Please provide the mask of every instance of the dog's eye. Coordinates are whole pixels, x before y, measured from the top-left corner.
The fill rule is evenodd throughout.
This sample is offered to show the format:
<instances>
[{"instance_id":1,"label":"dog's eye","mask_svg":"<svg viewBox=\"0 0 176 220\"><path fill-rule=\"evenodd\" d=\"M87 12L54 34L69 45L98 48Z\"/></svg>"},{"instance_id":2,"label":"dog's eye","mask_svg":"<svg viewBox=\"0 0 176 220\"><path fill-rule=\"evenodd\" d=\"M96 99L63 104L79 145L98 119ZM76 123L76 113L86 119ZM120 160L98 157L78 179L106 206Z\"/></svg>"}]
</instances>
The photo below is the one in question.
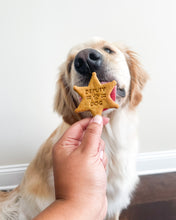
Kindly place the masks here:
<instances>
[{"instance_id":1,"label":"dog's eye","mask_svg":"<svg viewBox=\"0 0 176 220\"><path fill-rule=\"evenodd\" d=\"M71 71L71 67L72 67L73 60L72 60L68 63L67 68L68 73L72 72Z\"/></svg>"},{"instance_id":2,"label":"dog's eye","mask_svg":"<svg viewBox=\"0 0 176 220\"><path fill-rule=\"evenodd\" d=\"M108 47L104 47L103 50L109 54L113 54L115 52L113 50Z\"/></svg>"}]
</instances>

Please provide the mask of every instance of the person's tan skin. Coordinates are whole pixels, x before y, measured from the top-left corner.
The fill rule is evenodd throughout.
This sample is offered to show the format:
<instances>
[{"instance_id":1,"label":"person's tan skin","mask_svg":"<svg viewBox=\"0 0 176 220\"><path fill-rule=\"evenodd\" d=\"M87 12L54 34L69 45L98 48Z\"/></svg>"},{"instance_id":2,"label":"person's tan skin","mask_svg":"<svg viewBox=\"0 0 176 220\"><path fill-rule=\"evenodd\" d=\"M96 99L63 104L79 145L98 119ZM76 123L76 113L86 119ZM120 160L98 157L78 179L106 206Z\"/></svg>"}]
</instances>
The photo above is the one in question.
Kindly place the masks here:
<instances>
[{"instance_id":1,"label":"person's tan skin","mask_svg":"<svg viewBox=\"0 0 176 220\"><path fill-rule=\"evenodd\" d=\"M87 118L80 121L72 125L64 134L56 144L53 149L53 165L55 188L55 192L56 200L47 208L37 216L34 220L60 220L58 219L67 220L102 220L106 217L107 207L106 186L107 182L105 169L107 162L107 158L104 151L105 147L104 141L101 138L101 136L103 125L107 124L109 120L100 116L95 116L93 119Z\"/></svg>"}]
</instances>

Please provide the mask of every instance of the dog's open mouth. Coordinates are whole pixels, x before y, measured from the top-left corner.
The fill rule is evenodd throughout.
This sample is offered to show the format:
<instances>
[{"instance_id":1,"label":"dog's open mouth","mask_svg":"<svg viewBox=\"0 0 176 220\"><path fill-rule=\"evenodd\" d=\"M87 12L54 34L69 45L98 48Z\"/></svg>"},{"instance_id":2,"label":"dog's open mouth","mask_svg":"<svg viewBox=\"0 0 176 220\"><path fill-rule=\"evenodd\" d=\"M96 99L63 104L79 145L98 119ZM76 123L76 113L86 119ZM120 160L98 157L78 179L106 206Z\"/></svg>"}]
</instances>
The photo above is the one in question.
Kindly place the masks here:
<instances>
[{"instance_id":1,"label":"dog's open mouth","mask_svg":"<svg viewBox=\"0 0 176 220\"><path fill-rule=\"evenodd\" d=\"M110 94L111 99L115 102L116 100L116 96L117 86L114 86L114 87L111 93ZM106 84L108 82L101 82L101 84Z\"/></svg>"},{"instance_id":2,"label":"dog's open mouth","mask_svg":"<svg viewBox=\"0 0 176 220\"><path fill-rule=\"evenodd\" d=\"M122 98L126 96L126 92L125 89L123 89L119 87L117 85L115 86L114 87L111 92L110 95L111 99L115 102L117 97L122 97ZM101 83L101 84L105 84L109 82L104 82L106 81L102 82ZM80 102L82 99L81 95L79 98Z\"/></svg>"},{"instance_id":3,"label":"dog's open mouth","mask_svg":"<svg viewBox=\"0 0 176 220\"><path fill-rule=\"evenodd\" d=\"M126 92L124 88L120 88L119 86L115 86L112 91L110 95L111 99L114 101L115 101L117 96L122 97L120 98L124 98L126 96ZM108 82L106 82L101 82L101 84L104 84Z\"/></svg>"}]
</instances>

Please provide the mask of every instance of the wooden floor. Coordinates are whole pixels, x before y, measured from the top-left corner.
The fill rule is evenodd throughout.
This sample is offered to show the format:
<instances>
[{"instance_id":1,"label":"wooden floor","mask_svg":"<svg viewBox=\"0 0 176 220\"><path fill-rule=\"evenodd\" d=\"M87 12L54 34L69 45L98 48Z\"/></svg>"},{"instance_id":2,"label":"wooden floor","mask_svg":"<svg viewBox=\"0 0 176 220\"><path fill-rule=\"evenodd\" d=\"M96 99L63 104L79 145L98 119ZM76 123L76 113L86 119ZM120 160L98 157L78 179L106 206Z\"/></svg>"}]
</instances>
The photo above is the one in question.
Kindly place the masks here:
<instances>
[{"instance_id":1,"label":"wooden floor","mask_svg":"<svg viewBox=\"0 0 176 220\"><path fill-rule=\"evenodd\" d=\"M132 200L131 204L128 208L128 209L123 211L120 217L120 220L176 220L176 172L172 173L170 173L153 175L149 175L140 177L140 182Z\"/></svg>"}]
</instances>

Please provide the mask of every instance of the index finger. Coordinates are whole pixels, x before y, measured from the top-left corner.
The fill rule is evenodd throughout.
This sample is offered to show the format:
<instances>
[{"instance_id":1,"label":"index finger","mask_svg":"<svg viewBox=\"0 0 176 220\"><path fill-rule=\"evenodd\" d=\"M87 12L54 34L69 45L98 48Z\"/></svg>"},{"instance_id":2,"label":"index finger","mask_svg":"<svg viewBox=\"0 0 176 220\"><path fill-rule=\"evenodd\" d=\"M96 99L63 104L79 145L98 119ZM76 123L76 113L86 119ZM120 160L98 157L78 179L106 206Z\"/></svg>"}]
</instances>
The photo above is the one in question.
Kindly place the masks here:
<instances>
[{"instance_id":1,"label":"index finger","mask_svg":"<svg viewBox=\"0 0 176 220\"><path fill-rule=\"evenodd\" d=\"M96 115L90 122L84 134L81 145L83 150L84 151L88 152L92 154L96 154L98 151L100 139L103 127L103 119L100 115Z\"/></svg>"},{"instance_id":2,"label":"index finger","mask_svg":"<svg viewBox=\"0 0 176 220\"><path fill-rule=\"evenodd\" d=\"M92 118L87 118L83 119L79 121L74 124L69 128L66 131L60 139L59 142L61 142L61 143L67 139L73 139L79 141L81 140L83 134L89 123L91 119Z\"/></svg>"}]
</instances>

